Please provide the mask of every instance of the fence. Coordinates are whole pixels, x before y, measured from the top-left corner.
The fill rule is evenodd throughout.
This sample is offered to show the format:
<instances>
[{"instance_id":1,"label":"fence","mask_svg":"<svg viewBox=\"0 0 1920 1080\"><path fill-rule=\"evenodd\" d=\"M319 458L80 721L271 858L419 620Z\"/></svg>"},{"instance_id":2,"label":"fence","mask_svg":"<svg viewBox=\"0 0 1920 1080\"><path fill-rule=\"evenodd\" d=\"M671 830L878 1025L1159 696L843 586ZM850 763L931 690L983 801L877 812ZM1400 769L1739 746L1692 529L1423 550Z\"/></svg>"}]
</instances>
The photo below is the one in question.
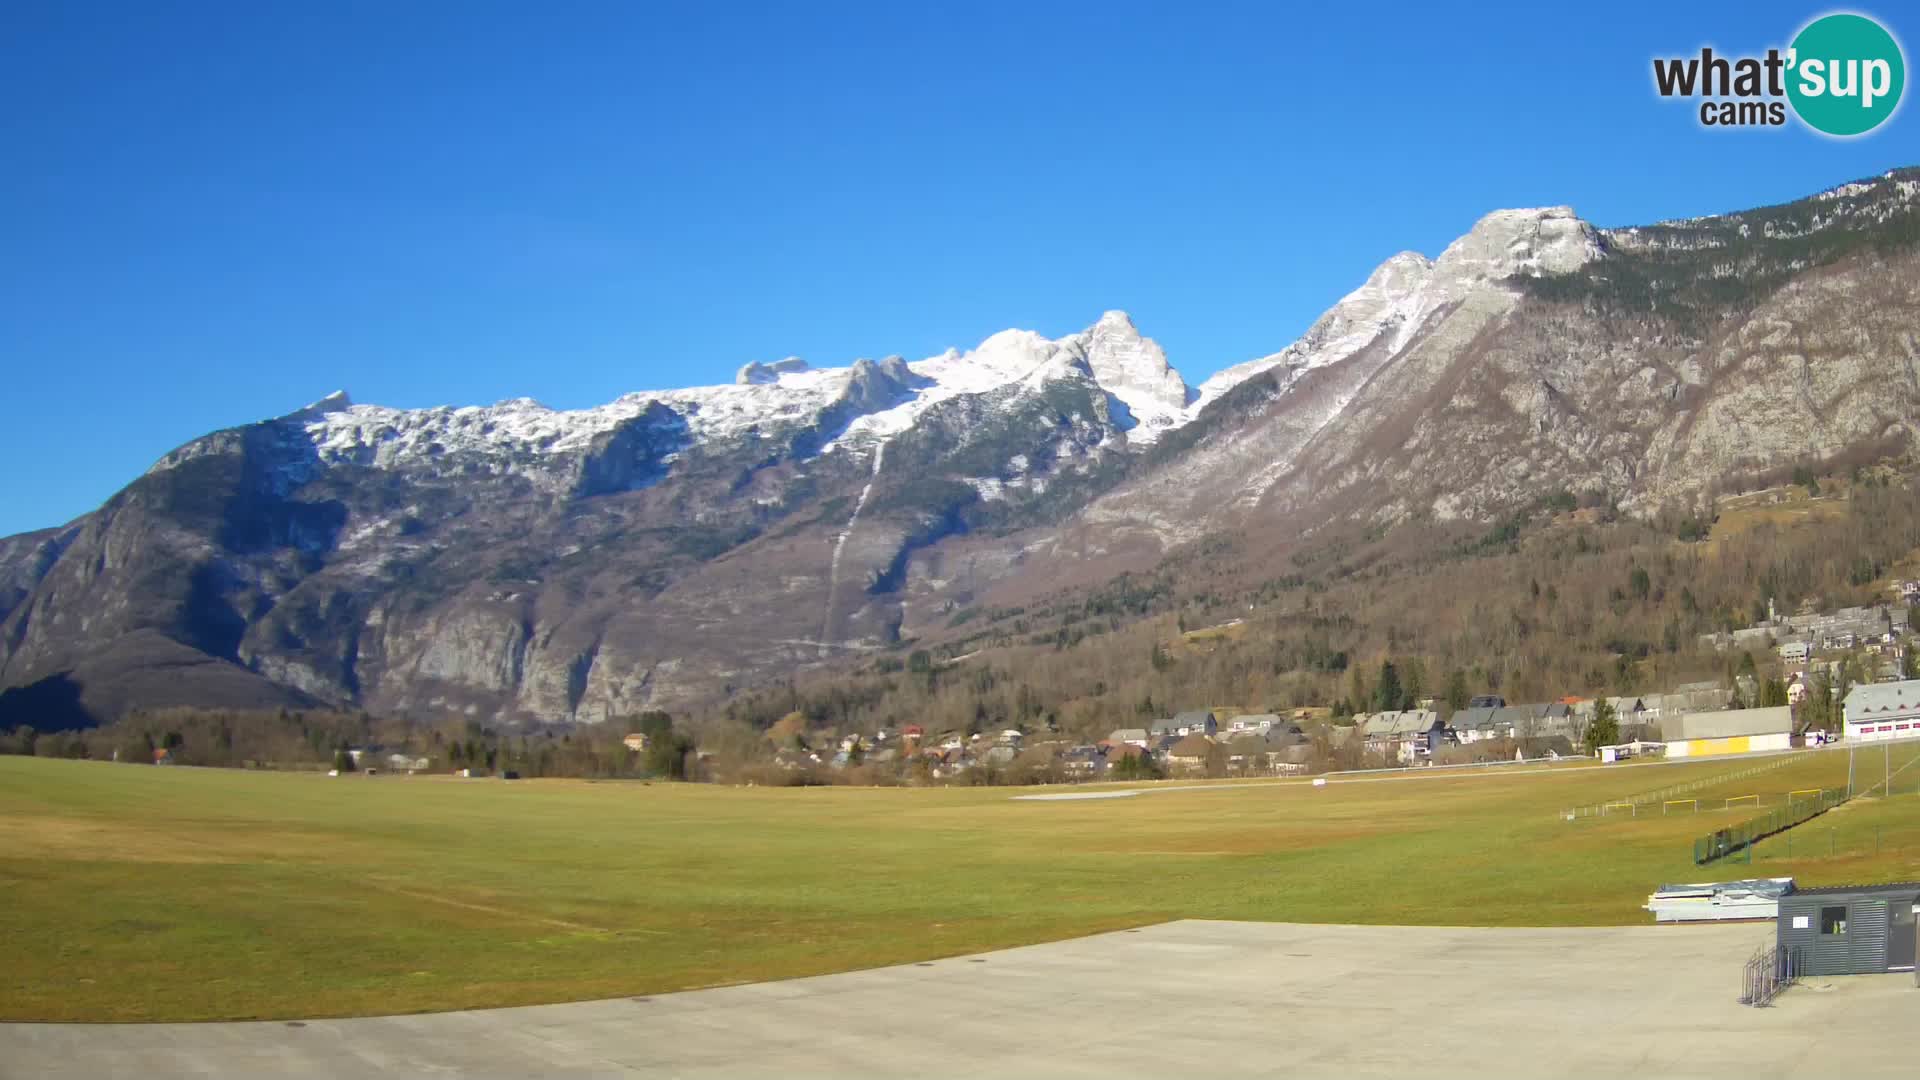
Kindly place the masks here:
<instances>
[{"instance_id":1,"label":"fence","mask_svg":"<svg viewBox=\"0 0 1920 1080\"><path fill-rule=\"evenodd\" d=\"M1818 797L1796 800L1734 826L1719 830L1693 841L1693 860L1696 865L1703 865L1750 848L1762 839L1794 827L1847 801L1849 796L1843 788L1822 791Z\"/></svg>"},{"instance_id":2,"label":"fence","mask_svg":"<svg viewBox=\"0 0 1920 1080\"><path fill-rule=\"evenodd\" d=\"M1563 818L1569 821L1588 817L1599 817L1618 812L1624 806L1632 806L1637 817L1637 807L1656 805L1683 795L1732 781L1762 774L1802 760L1800 752L1783 752L1735 771L1696 778L1632 796L1624 800L1615 800L1576 807L1563 811ZM1711 759L1702 759L1703 764Z\"/></svg>"},{"instance_id":3,"label":"fence","mask_svg":"<svg viewBox=\"0 0 1920 1080\"><path fill-rule=\"evenodd\" d=\"M1800 969L1800 951L1796 948L1762 947L1746 962L1739 1002L1744 1005L1764 1007L1797 979Z\"/></svg>"}]
</instances>

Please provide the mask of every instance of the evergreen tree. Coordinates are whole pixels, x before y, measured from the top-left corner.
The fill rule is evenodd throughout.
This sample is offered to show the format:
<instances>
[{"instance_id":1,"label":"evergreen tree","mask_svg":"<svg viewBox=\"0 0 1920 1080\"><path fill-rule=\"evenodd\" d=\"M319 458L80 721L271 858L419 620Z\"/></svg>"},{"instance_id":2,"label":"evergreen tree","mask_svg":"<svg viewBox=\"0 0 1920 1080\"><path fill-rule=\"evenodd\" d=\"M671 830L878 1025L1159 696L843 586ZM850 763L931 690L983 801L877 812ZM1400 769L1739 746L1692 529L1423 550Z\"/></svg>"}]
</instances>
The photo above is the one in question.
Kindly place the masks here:
<instances>
[{"instance_id":1,"label":"evergreen tree","mask_svg":"<svg viewBox=\"0 0 1920 1080\"><path fill-rule=\"evenodd\" d=\"M1620 736L1618 722L1614 707L1604 696L1596 699L1593 717L1587 728L1585 743L1589 753L1597 753L1600 746L1617 744Z\"/></svg>"},{"instance_id":2,"label":"evergreen tree","mask_svg":"<svg viewBox=\"0 0 1920 1080\"><path fill-rule=\"evenodd\" d=\"M1763 707L1774 707L1788 705L1788 699L1786 686L1784 681L1778 678L1769 678L1761 686L1759 704Z\"/></svg>"},{"instance_id":3,"label":"evergreen tree","mask_svg":"<svg viewBox=\"0 0 1920 1080\"><path fill-rule=\"evenodd\" d=\"M1375 712L1394 711L1403 708L1404 693L1396 667L1391 660L1383 661L1378 680L1374 688L1373 699Z\"/></svg>"}]
</instances>

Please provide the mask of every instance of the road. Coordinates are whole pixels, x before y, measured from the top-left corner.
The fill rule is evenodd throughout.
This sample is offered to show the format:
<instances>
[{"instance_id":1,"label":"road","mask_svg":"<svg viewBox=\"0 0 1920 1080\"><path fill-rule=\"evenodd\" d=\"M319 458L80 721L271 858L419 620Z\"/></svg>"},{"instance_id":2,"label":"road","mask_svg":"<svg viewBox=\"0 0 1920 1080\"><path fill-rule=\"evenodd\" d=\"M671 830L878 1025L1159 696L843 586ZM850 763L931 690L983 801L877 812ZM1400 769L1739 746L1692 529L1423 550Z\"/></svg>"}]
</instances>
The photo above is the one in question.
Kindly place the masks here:
<instances>
[{"instance_id":1,"label":"road","mask_svg":"<svg viewBox=\"0 0 1920 1080\"><path fill-rule=\"evenodd\" d=\"M1765 1078L1795 1075L1908 1076L1914 1067L1906 1038L1920 1001L1909 975L1822 979L1790 989L1769 1009L1735 1003L1743 960L1772 933L1770 924L1560 929L1381 927L1183 921L1137 930L930 963L651 997L487 1011L345 1020L171 1025L0 1025L0 1077L199 1076L984 1076L1474 1077L1532 1075Z\"/></svg>"}]
</instances>

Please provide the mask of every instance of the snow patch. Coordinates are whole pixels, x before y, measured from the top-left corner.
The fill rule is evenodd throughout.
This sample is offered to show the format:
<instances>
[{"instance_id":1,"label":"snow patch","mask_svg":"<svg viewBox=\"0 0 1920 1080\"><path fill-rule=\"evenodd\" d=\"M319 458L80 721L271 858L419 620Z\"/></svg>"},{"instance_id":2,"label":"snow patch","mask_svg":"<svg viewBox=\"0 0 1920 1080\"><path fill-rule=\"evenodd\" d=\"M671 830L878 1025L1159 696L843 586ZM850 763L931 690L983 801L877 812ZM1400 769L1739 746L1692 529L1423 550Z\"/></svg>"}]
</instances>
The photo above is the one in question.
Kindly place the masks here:
<instances>
[{"instance_id":1,"label":"snow patch","mask_svg":"<svg viewBox=\"0 0 1920 1080\"><path fill-rule=\"evenodd\" d=\"M815 368L796 357L742 366L732 384L626 394L612 402L586 409L555 410L526 397L484 406L401 409L355 404L343 393L332 394L284 418L301 425L323 460L388 467L459 454L494 472L510 471L555 455L583 453L597 438L658 404L677 416L692 444L741 438L785 426L805 426L840 401L863 408L820 453L874 451L942 401L1014 387L1035 391L1062 378L1089 378L1108 395L1112 422L1136 450L1193 421L1206 406L1251 377L1279 370L1286 386L1316 368L1339 362L1377 343L1396 352L1407 347L1433 315L1472 290L1520 274L1564 273L1602 255L1597 233L1565 207L1491 212L1434 260L1407 251L1388 259L1287 349L1224 369L1191 390L1154 339L1143 336L1125 311L1106 311L1090 328L1055 340L1030 330L1012 329L993 334L969 351L954 349L917 361ZM885 373L887 396L876 400L870 393L877 371Z\"/></svg>"}]
</instances>

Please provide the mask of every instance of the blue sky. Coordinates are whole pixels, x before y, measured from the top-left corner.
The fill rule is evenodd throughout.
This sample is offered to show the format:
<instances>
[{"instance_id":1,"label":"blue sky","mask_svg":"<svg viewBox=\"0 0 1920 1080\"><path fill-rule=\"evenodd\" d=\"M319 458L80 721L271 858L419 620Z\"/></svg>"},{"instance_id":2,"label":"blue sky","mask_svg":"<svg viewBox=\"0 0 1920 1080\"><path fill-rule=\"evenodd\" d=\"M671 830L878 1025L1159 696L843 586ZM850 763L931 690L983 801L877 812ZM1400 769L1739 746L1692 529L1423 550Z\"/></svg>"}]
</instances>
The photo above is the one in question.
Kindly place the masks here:
<instances>
[{"instance_id":1,"label":"blue sky","mask_svg":"<svg viewBox=\"0 0 1920 1080\"><path fill-rule=\"evenodd\" d=\"M1650 57L1783 45L1820 5L1483 5L1452 11L1367 5L967 4L303 3L12 3L0 56L0 344L7 406L0 419L0 534L59 523L92 508L173 446L209 430L288 411L339 387L361 400L402 406L481 403L527 394L559 408L595 404L630 390L726 381L741 363L798 354L819 365L897 352L916 359L1014 325L1062 335L1124 307L1189 379L1284 346L1382 259L1404 248L1435 254L1489 208L1565 203L1604 226L1774 203L1920 159L1912 105L1870 137L1843 143L1789 130L1702 131L1688 105L1653 96ZM1889 6L1876 12L1908 42L1920 25Z\"/></svg>"}]
</instances>

